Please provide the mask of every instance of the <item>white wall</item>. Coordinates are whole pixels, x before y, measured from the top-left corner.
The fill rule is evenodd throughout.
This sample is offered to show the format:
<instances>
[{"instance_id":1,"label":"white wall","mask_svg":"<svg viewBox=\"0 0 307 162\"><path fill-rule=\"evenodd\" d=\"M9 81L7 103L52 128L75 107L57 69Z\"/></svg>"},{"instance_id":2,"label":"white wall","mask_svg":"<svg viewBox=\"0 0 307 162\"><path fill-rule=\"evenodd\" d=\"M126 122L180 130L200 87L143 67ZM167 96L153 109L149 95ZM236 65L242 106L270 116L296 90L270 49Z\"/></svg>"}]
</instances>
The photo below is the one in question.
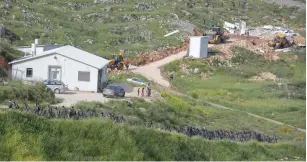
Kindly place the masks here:
<instances>
[{"instance_id":1,"label":"white wall","mask_svg":"<svg viewBox=\"0 0 307 162\"><path fill-rule=\"evenodd\" d=\"M202 58L207 57L208 53L208 43L209 37L207 36L192 36L194 37L190 37L189 50L189 56L191 56L195 58Z\"/></svg>"},{"instance_id":2,"label":"white wall","mask_svg":"<svg viewBox=\"0 0 307 162\"><path fill-rule=\"evenodd\" d=\"M56 54L53 55L51 55L23 62L16 63L12 65L12 77L17 79L30 80L43 80L48 79L48 72L49 66L61 66L61 77L64 84L67 84L69 89L74 90L76 86L81 91L97 91L98 73L98 69L84 64L63 56ZM90 71L90 82L78 81L78 71ZM33 68L33 78L26 78L26 68ZM55 55L58 59L53 59Z\"/></svg>"},{"instance_id":3,"label":"white wall","mask_svg":"<svg viewBox=\"0 0 307 162\"><path fill-rule=\"evenodd\" d=\"M16 49L25 53L29 53L32 54L32 48L30 47L21 47ZM44 47L36 47L36 55L38 55L43 52Z\"/></svg>"}]
</instances>

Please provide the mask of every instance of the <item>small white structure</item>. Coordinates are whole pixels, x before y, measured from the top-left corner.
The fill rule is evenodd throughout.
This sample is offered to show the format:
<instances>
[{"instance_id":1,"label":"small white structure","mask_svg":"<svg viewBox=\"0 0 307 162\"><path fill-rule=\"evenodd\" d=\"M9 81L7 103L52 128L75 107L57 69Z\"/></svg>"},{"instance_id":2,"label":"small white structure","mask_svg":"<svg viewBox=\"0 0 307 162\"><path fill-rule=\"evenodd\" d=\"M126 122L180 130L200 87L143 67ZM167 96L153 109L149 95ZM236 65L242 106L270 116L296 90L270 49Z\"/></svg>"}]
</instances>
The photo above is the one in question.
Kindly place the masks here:
<instances>
[{"instance_id":1,"label":"small white structure","mask_svg":"<svg viewBox=\"0 0 307 162\"><path fill-rule=\"evenodd\" d=\"M195 58L202 58L207 57L208 53L208 45L209 37L207 36L192 36L194 37L190 37L189 50L189 56L191 56Z\"/></svg>"},{"instance_id":2,"label":"small white structure","mask_svg":"<svg viewBox=\"0 0 307 162\"><path fill-rule=\"evenodd\" d=\"M57 48L40 53L41 54L22 58L11 62L8 64L12 64L12 79L25 80L37 81L48 80L57 80L61 81L68 86L68 88L72 90L89 91L97 91L103 87L103 83L107 81L107 66L110 61L103 58L90 53L84 51L75 47L67 45L62 47Z\"/></svg>"}]
</instances>

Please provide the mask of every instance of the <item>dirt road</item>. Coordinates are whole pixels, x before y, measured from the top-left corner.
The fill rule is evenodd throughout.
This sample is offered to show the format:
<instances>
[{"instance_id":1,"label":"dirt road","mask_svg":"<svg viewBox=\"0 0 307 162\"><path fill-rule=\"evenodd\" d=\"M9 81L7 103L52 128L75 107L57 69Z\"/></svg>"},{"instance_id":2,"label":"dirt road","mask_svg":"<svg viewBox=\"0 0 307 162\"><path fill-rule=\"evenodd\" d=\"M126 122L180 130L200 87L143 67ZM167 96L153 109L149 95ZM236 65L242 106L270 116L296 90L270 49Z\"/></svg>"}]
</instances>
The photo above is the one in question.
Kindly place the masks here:
<instances>
[{"instance_id":1,"label":"dirt road","mask_svg":"<svg viewBox=\"0 0 307 162\"><path fill-rule=\"evenodd\" d=\"M165 79L162 75L159 67L160 67L173 61L181 58L186 55L187 51L185 51L178 53L179 54L172 55L163 59L144 66L137 67L132 65L129 71L142 75L152 81L159 84L160 85L165 88L170 90L170 92L172 92L170 83L166 80ZM306 133L306 130L301 128L296 127L277 121L267 118L254 114L230 108L225 106L210 102L206 102L210 105L216 108L229 109L227 110L235 111L243 113L245 113L256 118L265 120L272 123L279 125L286 125L293 128L298 130L299 131ZM173 92L179 95L185 95L179 93Z\"/></svg>"},{"instance_id":2,"label":"dirt road","mask_svg":"<svg viewBox=\"0 0 307 162\"><path fill-rule=\"evenodd\" d=\"M185 56L187 52L188 51L183 51L179 53L174 55L169 56L163 59L152 63L147 65L138 67L132 65L129 71L142 75L151 81L155 82L165 87L170 87L170 85L169 81L165 80L162 75L159 68L160 67L171 62L175 60L177 60Z\"/></svg>"}]
</instances>

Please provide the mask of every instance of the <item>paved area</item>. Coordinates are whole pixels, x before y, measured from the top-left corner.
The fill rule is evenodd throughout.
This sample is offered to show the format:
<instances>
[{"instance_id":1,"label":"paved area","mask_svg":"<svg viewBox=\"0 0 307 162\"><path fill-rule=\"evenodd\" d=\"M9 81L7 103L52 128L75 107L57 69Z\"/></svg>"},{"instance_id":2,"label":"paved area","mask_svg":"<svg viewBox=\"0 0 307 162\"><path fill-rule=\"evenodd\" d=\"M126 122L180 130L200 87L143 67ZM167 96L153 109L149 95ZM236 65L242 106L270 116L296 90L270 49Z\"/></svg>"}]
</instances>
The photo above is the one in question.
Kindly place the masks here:
<instances>
[{"instance_id":1,"label":"paved area","mask_svg":"<svg viewBox=\"0 0 307 162\"><path fill-rule=\"evenodd\" d=\"M63 99L63 102L55 105L53 106L62 106L69 107L74 105L82 101L89 101L87 102L94 101L103 103L112 100L126 100L133 97L139 97L145 99L146 101L150 101L154 100L159 97L160 97L160 94L154 90L152 90L152 94L151 97L143 96L145 97L138 96L137 91L137 89L140 87L134 87L132 91L126 94L124 98L117 98L119 99L113 98L109 98L103 97L102 93L97 93L79 92L75 92L69 91L65 93L61 94L56 94L56 97L59 98Z\"/></svg>"}]
</instances>

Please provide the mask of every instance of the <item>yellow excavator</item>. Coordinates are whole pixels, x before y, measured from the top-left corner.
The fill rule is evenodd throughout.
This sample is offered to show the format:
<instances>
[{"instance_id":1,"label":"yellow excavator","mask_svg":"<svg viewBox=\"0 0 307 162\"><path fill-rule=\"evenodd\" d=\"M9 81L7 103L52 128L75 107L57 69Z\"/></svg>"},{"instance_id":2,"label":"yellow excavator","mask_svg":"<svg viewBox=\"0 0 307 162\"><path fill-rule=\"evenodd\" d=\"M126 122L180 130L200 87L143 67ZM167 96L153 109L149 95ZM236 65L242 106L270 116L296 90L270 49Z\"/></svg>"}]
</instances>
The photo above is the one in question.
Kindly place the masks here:
<instances>
[{"instance_id":1,"label":"yellow excavator","mask_svg":"<svg viewBox=\"0 0 307 162\"><path fill-rule=\"evenodd\" d=\"M226 36L226 33L221 31L220 27L213 27L212 30L212 32L209 32L205 34L205 35L210 37L211 39L209 41L210 44L215 44L226 43L226 41L230 38L227 34Z\"/></svg>"},{"instance_id":2,"label":"yellow excavator","mask_svg":"<svg viewBox=\"0 0 307 162\"><path fill-rule=\"evenodd\" d=\"M111 59L108 65L108 69L109 68L112 70L116 69L119 70L123 70L125 66L127 70L129 66L129 63L127 59L124 59L124 52L122 51L121 50L119 54L114 54L112 55L113 57L112 61Z\"/></svg>"},{"instance_id":3,"label":"yellow excavator","mask_svg":"<svg viewBox=\"0 0 307 162\"><path fill-rule=\"evenodd\" d=\"M226 43L226 39L227 40L230 38L228 34L227 36L226 33L221 31L220 27L212 27L211 30L213 31L205 33L198 29L194 28L193 33L194 31L194 36L209 36L210 38L208 43L211 44L215 44Z\"/></svg>"},{"instance_id":4,"label":"yellow excavator","mask_svg":"<svg viewBox=\"0 0 307 162\"><path fill-rule=\"evenodd\" d=\"M268 42L268 44L269 46L275 48L273 49L278 49L287 48L293 45L293 42L291 42L288 40L287 39L285 34L280 32L278 32L275 34L275 38L272 40Z\"/></svg>"}]
</instances>

